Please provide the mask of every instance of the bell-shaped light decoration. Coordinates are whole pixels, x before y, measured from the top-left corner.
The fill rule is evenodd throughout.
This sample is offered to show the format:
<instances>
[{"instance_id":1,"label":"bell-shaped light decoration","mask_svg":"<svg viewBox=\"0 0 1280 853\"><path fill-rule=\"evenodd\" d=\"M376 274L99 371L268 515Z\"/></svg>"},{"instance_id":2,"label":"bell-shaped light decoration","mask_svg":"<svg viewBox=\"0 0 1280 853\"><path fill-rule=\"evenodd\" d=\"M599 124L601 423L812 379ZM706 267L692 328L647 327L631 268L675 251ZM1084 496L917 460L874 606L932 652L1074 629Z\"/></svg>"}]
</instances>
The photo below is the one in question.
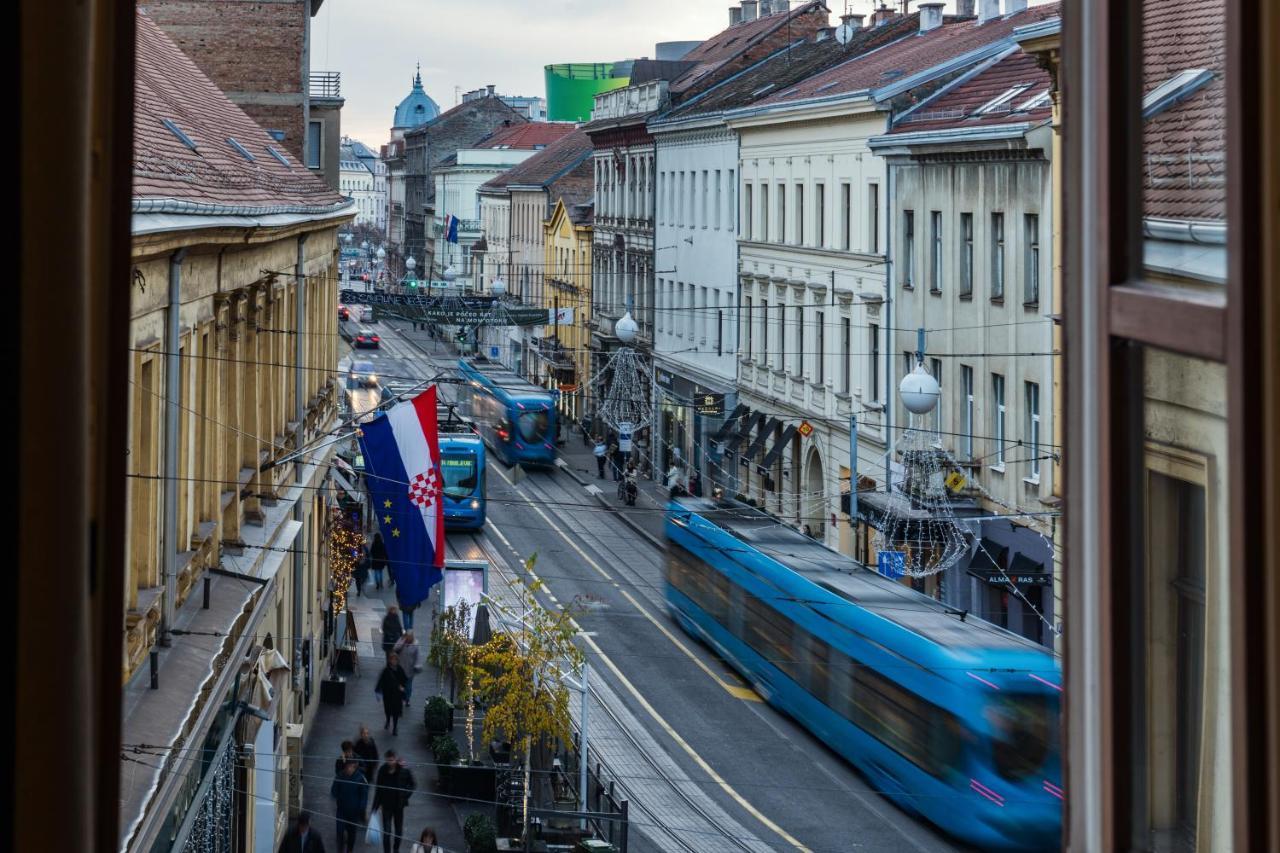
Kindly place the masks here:
<instances>
[{"instance_id":1,"label":"bell-shaped light decoration","mask_svg":"<svg viewBox=\"0 0 1280 853\"><path fill-rule=\"evenodd\" d=\"M914 370L902 379L899 388L899 394L905 407L914 414L924 414L933 410L937 405L940 395L940 387L938 382L925 368L922 364L917 364Z\"/></svg>"},{"instance_id":2,"label":"bell-shaped light decoration","mask_svg":"<svg viewBox=\"0 0 1280 853\"><path fill-rule=\"evenodd\" d=\"M630 343L635 340L638 330L637 324L628 310L616 323L614 330L616 337L623 343Z\"/></svg>"}]
</instances>

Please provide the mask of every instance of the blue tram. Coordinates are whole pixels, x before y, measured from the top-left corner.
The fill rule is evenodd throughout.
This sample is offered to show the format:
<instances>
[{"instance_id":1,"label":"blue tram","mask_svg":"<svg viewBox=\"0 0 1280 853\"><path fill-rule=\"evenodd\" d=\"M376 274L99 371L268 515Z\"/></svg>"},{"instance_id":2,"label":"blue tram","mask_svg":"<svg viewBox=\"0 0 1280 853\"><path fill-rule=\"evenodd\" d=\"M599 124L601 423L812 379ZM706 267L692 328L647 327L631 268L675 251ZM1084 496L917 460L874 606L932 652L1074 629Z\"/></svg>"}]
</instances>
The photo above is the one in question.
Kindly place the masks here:
<instances>
[{"instance_id":1,"label":"blue tram","mask_svg":"<svg viewBox=\"0 0 1280 853\"><path fill-rule=\"evenodd\" d=\"M484 440L504 463L546 466L554 464L558 414L552 393L510 372L502 365L479 356L460 358L459 371L466 384L461 385L458 397L464 413L476 424Z\"/></svg>"},{"instance_id":2,"label":"blue tram","mask_svg":"<svg viewBox=\"0 0 1280 853\"><path fill-rule=\"evenodd\" d=\"M445 523L446 529L477 529L483 527L486 517L486 496L485 447L473 424L458 418L451 409L438 412L438 427L443 484Z\"/></svg>"},{"instance_id":3,"label":"blue tram","mask_svg":"<svg viewBox=\"0 0 1280 853\"><path fill-rule=\"evenodd\" d=\"M948 608L831 550L760 511L736 502L683 497L670 503L666 529L669 542L665 589L669 607L684 629L709 644L746 677L771 704L792 716L862 771L877 790L946 831L982 849L1058 850L1063 798L1059 729L1062 671L1050 651L1011 632Z\"/></svg>"}]
</instances>

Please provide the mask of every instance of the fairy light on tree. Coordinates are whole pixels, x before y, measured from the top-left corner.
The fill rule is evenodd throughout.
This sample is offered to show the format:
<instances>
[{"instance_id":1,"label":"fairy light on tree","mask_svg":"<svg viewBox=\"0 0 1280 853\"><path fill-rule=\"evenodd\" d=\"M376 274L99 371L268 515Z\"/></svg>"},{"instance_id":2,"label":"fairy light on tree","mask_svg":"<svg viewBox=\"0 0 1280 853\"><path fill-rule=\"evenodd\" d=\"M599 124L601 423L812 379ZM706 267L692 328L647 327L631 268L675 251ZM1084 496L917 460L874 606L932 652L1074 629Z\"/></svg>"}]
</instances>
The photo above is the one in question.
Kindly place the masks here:
<instances>
[{"instance_id":1,"label":"fairy light on tree","mask_svg":"<svg viewBox=\"0 0 1280 853\"><path fill-rule=\"evenodd\" d=\"M364 537L353 522L339 509L332 509L330 513L328 536L328 549L332 578L331 598L335 614L345 612L347 605L347 592L352 580L354 571L363 555Z\"/></svg>"}]
</instances>

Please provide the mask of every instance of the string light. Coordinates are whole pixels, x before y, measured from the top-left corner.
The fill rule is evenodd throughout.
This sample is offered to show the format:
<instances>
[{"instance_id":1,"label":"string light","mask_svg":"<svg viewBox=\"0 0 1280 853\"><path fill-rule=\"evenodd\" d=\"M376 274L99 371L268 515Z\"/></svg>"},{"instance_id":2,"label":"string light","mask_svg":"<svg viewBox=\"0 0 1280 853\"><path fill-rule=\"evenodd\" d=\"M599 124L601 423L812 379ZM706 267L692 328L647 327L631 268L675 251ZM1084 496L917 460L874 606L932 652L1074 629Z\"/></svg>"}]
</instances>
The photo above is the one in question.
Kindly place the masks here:
<instances>
[{"instance_id":1,"label":"string light","mask_svg":"<svg viewBox=\"0 0 1280 853\"><path fill-rule=\"evenodd\" d=\"M328 541L332 580L331 598L335 614L345 613L347 606L347 592L352 580L355 568L363 555L364 536L348 516L339 509L331 509L330 514L328 536Z\"/></svg>"}]
</instances>

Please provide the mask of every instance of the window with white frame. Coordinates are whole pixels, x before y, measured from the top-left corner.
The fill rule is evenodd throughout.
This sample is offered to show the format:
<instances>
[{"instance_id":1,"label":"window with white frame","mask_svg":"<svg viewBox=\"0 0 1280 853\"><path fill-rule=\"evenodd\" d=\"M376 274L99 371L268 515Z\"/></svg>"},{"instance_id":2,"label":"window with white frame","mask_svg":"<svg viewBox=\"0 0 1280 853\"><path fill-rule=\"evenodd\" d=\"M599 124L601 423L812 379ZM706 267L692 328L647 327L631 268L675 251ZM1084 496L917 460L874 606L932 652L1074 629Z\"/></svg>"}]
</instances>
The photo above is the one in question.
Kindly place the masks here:
<instances>
[{"instance_id":1,"label":"window with white frame","mask_svg":"<svg viewBox=\"0 0 1280 853\"><path fill-rule=\"evenodd\" d=\"M768 301L762 299L760 304L761 328L759 336L760 348L758 363L763 366L768 364L768 336L769 332L768 313Z\"/></svg>"},{"instance_id":2,"label":"window with white frame","mask_svg":"<svg viewBox=\"0 0 1280 853\"><path fill-rule=\"evenodd\" d=\"M903 277L903 284L907 287L913 287L915 283L915 272L914 268L915 252L915 226L914 211L909 209L903 211L903 257L902 261Z\"/></svg>"},{"instance_id":3,"label":"window with white frame","mask_svg":"<svg viewBox=\"0 0 1280 853\"><path fill-rule=\"evenodd\" d=\"M764 242L768 242L771 237L769 226L769 184L762 181L759 188L760 194L760 231L757 240Z\"/></svg>"},{"instance_id":4,"label":"window with white frame","mask_svg":"<svg viewBox=\"0 0 1280 853\"><path fill-rule=\"evenodd\" d=\"M701 176L699 221L699 225L703 228L707 228L709 221L708 200L710 192L709 179L709 170L703 170Z\"/></svg>"},{"instance_id":5,"label":"window with white frame","mask_svg":"<svg viewBox=\"0 0 1280 853\"><path fill-rule=\"evenodd\" d=\"M1041 426L1039 385L1034 382L1026 382L1027 432L1027 439L1029 454L1029 479L1039 482L1040 474L1040 430Z\"/></svg>"},{"instance_id":6,"label":"window with white frame","mask_svg":"<svg viewBox=\"0 0 1280 853\"><path fill-rule=\"evenodd\" d=\"M930 288L932 292L940 293L942 289L942 271L943 267L942 234L943 228L941 211L931 211Z\"/></svg>"},{"instance_id":7,"label":"window with white frame","mask_svg":"<svg viewBox=\"0 0 1280 853\"><path fill-rule=\"evenodd\" d=\"M754 321L753 308L753 298L750 296L744 296L744 314L742 352L749 359L754 356L753 343L754 339L753 334L753 325Z\"/></svg>"},{"instance_id":8,"label":"window with white frame","mask_svg":"<svg viewBox=\"0 0 1280 853\"><path fill-rule=\"evenodd\" d=\"M1024 219L1024 224L1026 247L1026 266L1024 278L1024 304L1030 306L1038 304L1040 291L1040 261L1039 218L1038 214L1025 214Z\"/></svg>"},{"instance_id":9,"label":"window with white frame","mask_svg":"<svg viewBox=\"0 0 1280 853\"><path fill-rule=\"evenodd\" d=\"M852 366L851 354L851 319L844 316L841 320L841 392L847 395L851 393Z\"/></svg>"},{"instance_id":10,"label":"window with white frame","mask_svg":"<svg viewBox=\"0 0 1280 853\"><path fill-rule=\"evenodd\" d=\"M731 169L728 171L726 193L727 199L728 223L727 227L732 229L735 225L734 220L734 216L736 211L735 204L735 191L736 187L735 178L735 170Z\"/></svg>"},{"instance_id":11,"label":"window with white frame","mask_svg":"<svg viewBox=\"0 0 1280 853\"><path fill-rule=\"evenodd\" d=\"M851 251L852 222L851 217L851 184L847 182L841 182L841 248L845 251Z\"/></svg>"},{"instance_id":12,"label":"window with white frame","mask_svg":"<svg viewBox=\"0 0 1280 853\"><path fill-rule=\"evenodd\" d=\"M825 185L819 182L815 184L815 195L814 199L815 205L814 228L814 245L820 248L825 247Z\"/></svg>"},{"instance_id":13,"label":"window with white frame","mask_svg":"<svg viewBox=\"0 0 1280 853\"><path fill-rule=\"evenodd\" d=\"M780 182L777 186L777 243L787 243L787 233L786 210L787 206L786 195L786 184Z\"/></svg>"},{"instance_id":14,"label":"window with white frame","mask_svg":"<svg viewBox=\"0 0 1280 853\"><path fill-rule=\"evenodd\" d=\"M972 296L973 288L973 263L974 257L973 234L973 214L967 212L960 215L961 237L960 278L960 296L965 297Z\"/></svg>"},{"instance_id":15,"label":"window with white frame","mask_svg":"<svg viewBox=\"0 0 1280 853\"><path fill-rule=\"evenodd\" d=\"M797 377L803 377L804 373L805 320L805 309L803 305L797 305L794 312L795 318L795 352L792 363L792 374Z\"/></svg>"},{"instance_id":16,"label":"window with white frame","mask_svg":"<svg viewBox=\"0 0 1280 853\"><path fill-rule=\"evenodd\" d=\"M825 383L825 319L824 312L818 310L815 314L815 364L814 383L821 384Z\"/></svg>"},{"instance_id":17,"label":"window with white frame","mask_svg":"<svg viewBox=\"0 0 1280 853\"><path fill-rule=\"evenodd\" d=\"M875 183L870 183L867 188L867 213L868 217L867 248L868 252L872 254L878 253L879 249L879 185Z\"/></svg>"},{"instance_id":18,"label":"window with white frame","mask_svg":"<svg viewBox=\"0 0 1280 853\"><path fill-rule=\"evenodd\" d=\"M753 212L752 208L753 196L753 189L751 183L746 183L744 187L743 204L743 210L742 237L747 240L753 239L752 225L753 219Z\"/></svg>"},{"instance_id":19,"label":"window with white frame","mask_svg":"<svg viewBox=\"0 0 1280 853\"><path fill-rule=\"evenodd\" d=\"M880 396L880 343L879 326L875 324L869 324L870 361L869 366L869 376L870 400L878 403Z\"/></svg>"},{"instance_id":20,"label":"window with white frame","mask_svg":"<svg viewBox=\"0 0 1280 853\"><path fill-rule=\"evenodd\" d=\"M722 210L722 177L721 170L717 169L714 173L714 179L715 183L714 194L713 227L718 230L721 226Z\"/></svg>"},{"instance_id":21,"label":"window with white frame","mask_svg":"<svg viewBox=\"0 0 1280 853\"><path fill-rule=\"evenodd\" d=\"M796 222L795 235L795 241L797 245L805 245L805 199L804 184L798 182L795 186L795 218Z\"/></svg>"},{"instance_id":22,"label":"window with white frame","mask_svg":"<svg viewBox=\"0 0 1280 853\"><path fill-rule=\"evenodd\" d=\"M962 426L963 435L962 437L964 458L972 460L974 453L974 419L975 411L974 374L972 366L961 365L961 381L964 410L964 414Z\"/></svg>"},{"instance_id":23,"label":"window with white frame","mask_svg":"<svg viewBox=\"0 0 1280 853\"><path fill-rule=\"evenodd\" d=\"M993 456L995 460L994 467L1002 471L1005 463L1006 423L1005 381L1003 375L992 373L993 417L992 434L995 445Z\"/></svg>"},{"instance_id":24,"label":"window with white frame","mask_svg":"<svg viewBox=\"0 0 1280 853\"><path fill-rule=\"evenodd\" d=\"M1004 214L1000 212L993 212L991 216L991 287L990 298L994 300L1002 300L1004 295L1005 277L1005 247Z\"/></svg>"}]
</instances>

